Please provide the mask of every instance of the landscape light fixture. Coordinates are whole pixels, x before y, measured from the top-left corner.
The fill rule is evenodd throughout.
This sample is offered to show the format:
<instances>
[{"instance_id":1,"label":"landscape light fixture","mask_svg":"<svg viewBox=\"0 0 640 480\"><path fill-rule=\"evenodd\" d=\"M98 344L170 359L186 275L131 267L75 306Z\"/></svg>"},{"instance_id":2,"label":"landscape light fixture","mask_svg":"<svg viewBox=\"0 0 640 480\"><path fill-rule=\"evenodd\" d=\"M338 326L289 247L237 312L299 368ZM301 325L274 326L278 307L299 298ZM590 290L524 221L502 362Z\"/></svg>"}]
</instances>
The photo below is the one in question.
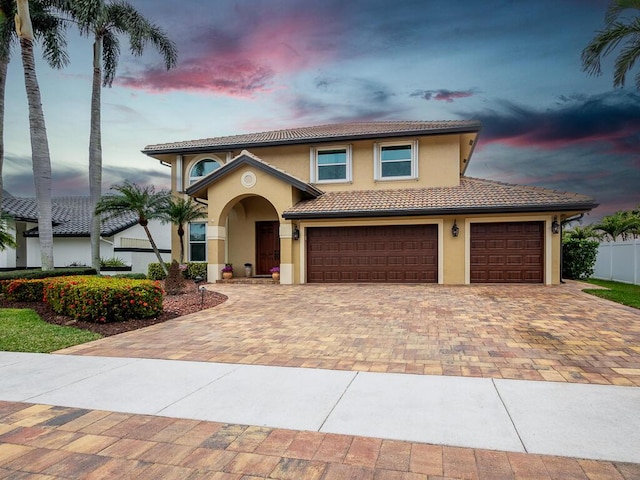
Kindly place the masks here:
<instances>
[{"instance_id":1,"label":"landscape light fixture","mask_svg":"<svg viewBox=\"0 0 640 480\"><path fill-rule=\"evenodd\" d=\"M558 234L560 231L560 225L558 221L556 216L555 215L553 221L551 225L551 229L553 234Z\"/></svg>"},{"instance_id":2,"label":"landscape light fixture","mask_svg":"<svg viewBox=\"0 0 640 480\"><path fill-rule=\"evenodd\" d=\"M203 285L199 285L204 282L204 278L200 276L197 276L194 278L194 282L201 295L201 308L203 307L204 301L204 294L206 289Z\"/></svg>"},{"instance_id":3,"label":"landscape light fixture","mask_svg":"<svg viewBox=\"0 0 640 480\"><path fill-rule=\"evenodd\" d=\"M454 237L458 237L459 233L459 228L455 219L454 218L454 223L451 229L452 236Z\"/></svg>"}]
</instances>

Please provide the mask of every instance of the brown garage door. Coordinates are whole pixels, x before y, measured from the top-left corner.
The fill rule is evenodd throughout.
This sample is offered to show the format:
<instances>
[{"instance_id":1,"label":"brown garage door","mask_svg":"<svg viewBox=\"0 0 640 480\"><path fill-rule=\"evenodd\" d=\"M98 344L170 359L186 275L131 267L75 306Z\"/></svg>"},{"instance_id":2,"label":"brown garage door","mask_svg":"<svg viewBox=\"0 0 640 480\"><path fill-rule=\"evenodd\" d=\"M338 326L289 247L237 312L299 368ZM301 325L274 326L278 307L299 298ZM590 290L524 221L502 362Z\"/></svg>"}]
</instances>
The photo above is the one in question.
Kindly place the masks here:
<instances>
[{"instance_id":1,"label":"brown garage door","mask_svg":"<svg viewBox=\"0 0 640 480\"><path fill-rule=\"evenodd\" d=\"M401 226L331 227L307 229L307 282L396 282L417 283L438 282L437 225L407 225Z\"/></svg>"},{"instance_id":2,"label":"brown garage door","mask_svg":"<svg viewBox=\"0 0 640 480\"><path fill-rule=\"evenodd\" d=\"M543 222L506 222L502 223L471 223L470 277L471 283L543 283L543 252L544 226Z\"/></svg>"}]
</instances>

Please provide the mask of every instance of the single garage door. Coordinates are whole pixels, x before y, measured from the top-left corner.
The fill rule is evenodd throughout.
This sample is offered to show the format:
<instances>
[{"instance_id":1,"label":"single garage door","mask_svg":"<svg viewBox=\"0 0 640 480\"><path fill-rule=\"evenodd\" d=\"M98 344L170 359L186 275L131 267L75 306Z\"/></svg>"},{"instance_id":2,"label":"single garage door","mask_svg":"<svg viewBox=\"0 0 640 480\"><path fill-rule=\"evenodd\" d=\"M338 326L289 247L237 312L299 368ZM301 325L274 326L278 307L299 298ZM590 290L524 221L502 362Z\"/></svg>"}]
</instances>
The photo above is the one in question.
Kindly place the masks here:
<instances>
[{"instance_id":1,"label":"single garage door","mask_svg":"<svg viewBox=\"0 0 640 480\"><path fill-rule=\"evenodd\" d=\"M417 283L438 282L438 259L437 225L407 225L402 226L330 227L307 229L307 282L396 282Z\"/></svg>"},{"instance_id":2,"label":"single garage door","mask_svg":"<svg viewBox=\"0 0 640 480\"><path fill-rule=\"evenodd\" d=\"M505 222L503 223L471 223L470 274L471 283L543 283L544 249L544 222Z\"/></svg>"}]
</instances>

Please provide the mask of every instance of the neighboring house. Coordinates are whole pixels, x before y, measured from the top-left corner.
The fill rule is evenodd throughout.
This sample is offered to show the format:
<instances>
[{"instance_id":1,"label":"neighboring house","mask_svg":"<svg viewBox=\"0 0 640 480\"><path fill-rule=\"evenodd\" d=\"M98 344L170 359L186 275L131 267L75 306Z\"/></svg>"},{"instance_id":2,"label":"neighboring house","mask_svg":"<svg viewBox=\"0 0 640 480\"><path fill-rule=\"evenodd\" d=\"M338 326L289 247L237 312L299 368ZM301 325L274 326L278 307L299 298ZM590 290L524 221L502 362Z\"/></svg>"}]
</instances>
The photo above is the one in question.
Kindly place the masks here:
<instances>
[{"instance_id":1,"label":"neighboring house","mask_svg":"<svg viewBox=\"0 0 640 480\"><path fill-rule=\"evenodd\" d=\"M54 259L56 268L74 265L91 265L91 252L89 231L92 214L88 195L87 197L61 197L52 199L52 204ZM2 204L3 209L12 219L8 226L13 230L17 244L17 249L8 249L0 252L0 269L7 270L18 268L40 268L41 262L37 223L37 205L34 198L17 198L4 193ZM122 215L102 222L101 233L101 257L105 259L110 258L118 258L131 267L133 273L147 273L148 263L157 261L143 228L139 225L135 215ZM170 261L171 228L167 225L163 225L158 221L152 221L148 225L164 259Z\"/></svg>"},{"instance_id":2,"label":"neighboring house","mask_svg":"<svg viewBox=\"0 0 640 480\"><path fill-rule=\"evenodd\" d=\"M308 127L146 146L142 152L172 167L173 193L187 195L209 206L207 220L191 224L185 236L190 261L208 261L208 280L218 279L224 263L232 263L238 273L244 263L252 263L256 275L268 275L270 267L279 266L281 283L294 284L312 282L399 282L457 284L484 282L514 282L556 284L560 282L561 221L595 208L594 198L582 195L465 177L481 126L477 121L351 123ZM174 233L173 248L175 258L179 244Z\"/></svg>"}]
</instances>

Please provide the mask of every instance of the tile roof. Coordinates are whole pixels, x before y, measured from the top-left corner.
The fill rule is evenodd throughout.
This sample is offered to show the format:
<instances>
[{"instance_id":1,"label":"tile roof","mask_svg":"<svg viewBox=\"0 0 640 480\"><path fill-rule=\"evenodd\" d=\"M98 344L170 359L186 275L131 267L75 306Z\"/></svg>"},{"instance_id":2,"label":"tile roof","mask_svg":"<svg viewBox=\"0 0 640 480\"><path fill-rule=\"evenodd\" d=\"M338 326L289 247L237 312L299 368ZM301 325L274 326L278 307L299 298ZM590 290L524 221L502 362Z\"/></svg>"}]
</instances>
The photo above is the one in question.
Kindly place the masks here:
<instances>
[{"instance_id":1,"label":"tile roof","mask_svg":"<svg viewBox=\"0 0 640 480\"><path fill-rule=\"evenodd\" d=\"M150 154L158 154L176 151L194 151L218 149L246 148L260 146L291 144L352 139L400 137L408 135L465 132L478 132L481 127L480 121L466 120L455 121L402 121L358 122L304 127L238 135L217 137L152 145L148 145L143 149L143 153Z\"/></svg>"},{"instance_id":2,"label":"tile roof","mask_svg":"<svg viewBox=\"0 0 640 480\"><path fill-rule=\"evenodd\" d=\"M53 232L54 236L63 236L80 237L89 236L91 219L93 215L90 204L90 198L86 196L81 197L52 197L52 206ZM3 197L2 204L3 210L16 219L36 223L38 215L36 199L32 198ZM132 214L123 214L113 218L102 221L101 236L111 236L137 223L137 217ZM38 227L25 231L25 237L38 237Z\"/></svg>"},{"instance_id":3,"label":"tile roof","mask_svg":"<svg viewBox=\"0 0 640 480\"><path fill-rule=\"evenodd\" d=\"M283 213L283 217L288 219L305 218L410 215L426 215L464 213L490 213L591 210L597 206L593 198L584 195L558 191L536 187L516 185L462 176L460 186L385 190L345 191L328 192L315 199L302 201Z\"/></svg>"}]
</instances>

